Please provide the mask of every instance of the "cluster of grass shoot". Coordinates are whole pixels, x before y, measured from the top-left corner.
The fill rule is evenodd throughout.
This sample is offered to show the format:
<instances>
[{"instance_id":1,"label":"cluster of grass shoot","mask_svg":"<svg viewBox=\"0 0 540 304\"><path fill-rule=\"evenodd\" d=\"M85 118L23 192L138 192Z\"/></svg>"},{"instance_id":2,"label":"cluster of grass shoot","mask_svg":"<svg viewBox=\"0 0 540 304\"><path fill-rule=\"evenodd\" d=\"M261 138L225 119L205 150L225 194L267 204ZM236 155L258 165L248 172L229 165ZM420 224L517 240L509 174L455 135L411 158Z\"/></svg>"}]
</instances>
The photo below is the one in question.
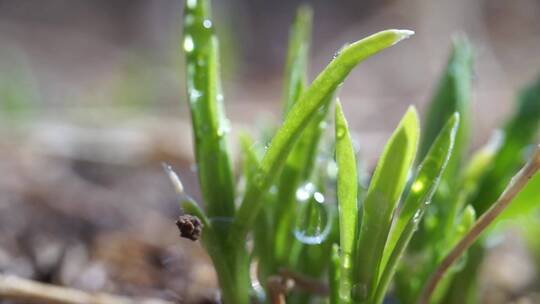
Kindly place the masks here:
<instances>
[{"instance_id":1,"label":"cluster of grass shoot","mask_svg":"<svg viewBox=\"0 0 540 304\"><path fill-rule=\"evenodd\" d=\"M202 241L214 264L220 285L222 301L227 304L246 304L251 302L308 303L315 297L325 297L331 303L381 303L389 294L390 283L394 282L392 295L405 304L419 300L424 285L441 260L475 223L476 215L487 211L526 159L526 150L534 140L540 116L540 82L527 90L520 99L519 110L505 123L497 142L482 149L469 161L465 160L470 129L471 73L472 52L466 40L455 40L450 59L427 114L425 127L421 131L418 115L414 107L409 108L386 144L368 184L350 136L342 105L336 98L336 91L352 69L365 59L412 35L409 30L386 30L345 46L335 56L324 70L308 85L307 73L312 17L310 8L301 7L291 30L285 73L283 122L270 139L257 141L247 134L241 136L242 170L237 175L233 174L227 140L230 125L225 116L220 81L218 41L214 33L209 0L187 0L185 5L183 47L186 55L187 91L193 126L196 162L204 210L188 197L181 203L184 211L199 218L204 226ZM469 270L469 263L479 263L478 259L467 254L440 283L431 302L449 299L463 279L457 279L461 270ZM531 208L540 191L528 187L520 209ZM286 283L293 276L296 285L291 292ZM334 121L334 135L326 132L327 126ZM327 279L327 288L312 283Z\"/></svg>"}]
</instances>

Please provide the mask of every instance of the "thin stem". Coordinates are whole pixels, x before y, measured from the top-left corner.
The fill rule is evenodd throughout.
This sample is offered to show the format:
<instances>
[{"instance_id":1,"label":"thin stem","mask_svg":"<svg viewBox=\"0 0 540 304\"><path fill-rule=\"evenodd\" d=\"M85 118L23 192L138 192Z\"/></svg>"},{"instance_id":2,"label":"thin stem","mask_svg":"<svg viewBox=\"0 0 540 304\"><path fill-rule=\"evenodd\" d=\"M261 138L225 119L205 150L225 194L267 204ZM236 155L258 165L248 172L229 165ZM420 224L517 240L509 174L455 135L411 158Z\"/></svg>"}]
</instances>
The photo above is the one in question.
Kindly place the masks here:
<instances>
[{"instance_id":1,"label":"thin stem","mask_svg":"<svg viewBox=\"0 0 540 304\"><path fill-rule=\"evenodd\" d=\"M285 278L275 275L277 276L269 276L267 283L267 288L269 293L270 303L273 304L286 304L286 295L292 287L293 282L289 281Z\"/></svg>"},{"instance_id":2,"label":"thin stem","mask_svg":"<svg viewBox=\"0 0 540 304\"><path fill-rule=\"evenodd\" d=\"M428 304L431 296L435 290L438 284L450 267L478 238L481 234L502 212L512 201L517 194L523 189L530 179L540 168L540 145L538 145L533 153L532 157L522 169L514 176L505 190L498 199L478 220L471 229L442 261L426 283L418 302L420 304Z\"/></svg>"}]
</instances>

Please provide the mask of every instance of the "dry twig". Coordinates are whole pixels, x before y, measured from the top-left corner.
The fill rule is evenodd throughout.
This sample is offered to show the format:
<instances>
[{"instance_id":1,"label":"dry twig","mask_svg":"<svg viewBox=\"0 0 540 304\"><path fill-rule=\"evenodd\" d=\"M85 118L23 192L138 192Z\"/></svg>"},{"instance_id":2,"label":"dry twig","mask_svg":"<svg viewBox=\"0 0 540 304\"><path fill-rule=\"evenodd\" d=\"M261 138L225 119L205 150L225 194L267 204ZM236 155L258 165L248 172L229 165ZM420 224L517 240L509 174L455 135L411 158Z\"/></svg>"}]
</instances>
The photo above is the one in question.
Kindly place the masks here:
<instances>
[{"instance_id":1,"label":"dry twig","mask_svg":"<svg viewBox=\"0 0 540 304\"><path fill-rule=\"evenodd\" d=\"M498 199L478 220L470 230L443 260L428 280L417 303L421 304L427 304L438 283L443 277L453 263L476 241L481 234L502 212L512 201L519 192L523 189L530 179L540 168L540 144L536 148L531 158L528 162L512 179L510 183Z\"/></svg>"},{"instance_id":2,"label":"dry twig","mask_svg":"<svg viewBox=\"0 0 540 304\"><path fill-rule=\"evenodd\" d=\"M91 293L69 288L40 283L10 275L0 274L0 299L8 299L22 301L26 303L55 304L147 304L173 304L172 302L155 299L135 299L102 293Z\"/></svg>"}]
</instances>

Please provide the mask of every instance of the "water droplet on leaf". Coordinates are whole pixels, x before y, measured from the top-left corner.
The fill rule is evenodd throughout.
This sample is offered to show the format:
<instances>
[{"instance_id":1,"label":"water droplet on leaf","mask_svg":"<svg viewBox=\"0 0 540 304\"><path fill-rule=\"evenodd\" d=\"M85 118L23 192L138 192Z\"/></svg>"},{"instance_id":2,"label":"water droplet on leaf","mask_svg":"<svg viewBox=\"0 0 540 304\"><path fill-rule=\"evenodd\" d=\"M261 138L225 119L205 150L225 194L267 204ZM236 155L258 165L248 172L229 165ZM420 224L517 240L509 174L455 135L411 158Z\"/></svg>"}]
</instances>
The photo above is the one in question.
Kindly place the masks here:
<instances>
[{"instance_id":1,"label":"water droplet on leaf","mask_svg":"<svg viewBox=\"0 0 540 304\"><path fill-rule=\"evenodd\" d=\"M184 39L183 46L184 50L188 53L192 52L194 49L194 42L191 36L190 35L186 35Z\"/></svg>"},{"instance_id":2,"label":"water droplet on leaf","mask_svg":"<svg viewBox=\"0 0 540 304\"><path fill-rule=\"evenodd\" d=\"M296 193L297 205L297 214L294 233L295 236L301 243L313 245L322 243L329 235L331 227L331 216L323 194L317 191L315 185L312 183L306 183L298 189Z\"/></svg>"},{"instance_id":3,"label":"water droplet on leaf","mask_svg":"<svg viewBox=\"0 0 540 304\"><path fill-rule=\"evenodd\" d=\"M194 9L196 7L197 1L198 0L187 0L187 7L191 9Z\"/></svg>"},{"instance_id":4,"label":"water droplet on leaf","mask_svg":"<svg viewBox=\"0 0 540 304\"><path fill-rule=\"evenodd\" d=\"M203 22L203 27L208 28L206 29L210 29L212 27L212 23L211 20L207 19L206 18Z\"/></svg>"},{"instance_id":5,"label":"water droplet on leaf","mask_svg":"<svg viewBox=\"0 0 540 304\"><path fill-rule=\"evenodd\" d=\"M342 127L338 127L338 129L336 131L336 137L339 139L343 138L343 137L345 134L346 133L344 128Z\"/></svg>"}]
</instances>

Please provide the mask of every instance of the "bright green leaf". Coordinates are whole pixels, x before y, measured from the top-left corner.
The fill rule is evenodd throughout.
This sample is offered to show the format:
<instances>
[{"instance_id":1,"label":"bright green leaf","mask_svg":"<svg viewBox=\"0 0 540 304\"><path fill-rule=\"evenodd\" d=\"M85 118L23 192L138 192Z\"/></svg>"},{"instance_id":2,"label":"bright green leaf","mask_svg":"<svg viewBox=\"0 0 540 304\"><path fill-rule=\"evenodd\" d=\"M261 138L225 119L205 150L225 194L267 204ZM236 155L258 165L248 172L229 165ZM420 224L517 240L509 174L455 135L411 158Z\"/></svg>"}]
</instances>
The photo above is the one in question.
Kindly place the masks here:
<instances>
[{"instance_id":1,"label":"bright green leaf","mask_svg":"<svg viewBox=\"0 0 540 304\"><path fill-rule=\"evenodd\" d=\"M396 268L397 264L418 226L422 216L430 201L439 183L440 178L452 153L454 142L459 125L459 114L455 113L447 122L434 142L431 148L419 166L410 190L402 206L397 219L392 227L391 232L384 250L381 275L378 285L375 303L382 303L386 291Z\"/></svg>"},{"instance_id":2,"label":"bright green leaf","mask_svg":"<svg viewBox=\"0 0 540 304\"><path fill-rule=\"evenodd\" d=\"M284 84L284 106L286 114L298 99L303 91L307 84L307 75L309 52L312 27L313 10L308 6L304 5L299 8L293 25L290 31L289 38L289 43L285 71Z\"/></svg>"},{"instance_id":3,"label":"bright green leaf","mask_svg":"<svg viewBox=\"0 0 540 304\"><path fill-rule=\"evenodd\" d=\"M360 303L367 303L374 294L384 248L390 228L393 214L405 186L408 174L412 166L418 145L419 129L418 115L414 107L410 107L386 145L376 168L369 186L366 198L363 205L363 214L355 261L357 270L355 271L357 275L353 297Z\"/></svg>"},{"instance_id":4,"label":"bright green leaf","mask_svg":"<svg viewBox=\"0 0 540 304\"><path fill-rule=\"evenodd\" d=\"M219 73L218 43L210 18L209 5L208 1L186 1L184 16L184 35L183 46L186 56L186 73L187 91L193 127L197 169L201 190L206 206L207 214L211 217L232 217L235 211L234 202L234 182L227 145L226 135L229 130L229 124L224 114Z\"/></svg>"},{"instance_id":5,"label":"bright green leaf","mask_svg":"<svg viewBox=\"0 0 540 304\"><path fill-rule=\"evenodd\" d=\"M336 158L338 169L337 193L339 213L340 239L341 256L340 258L341 274L339 291L341 304L351 303L351 293L353 274L353 270L352 259L358 232L358 204L357 200L358 188L358 181L356 165L355 154L350 135L347 122L343 113L339 100L336 104L335 116Z\"/></svg>"},{"instance_id":6,"label":"bright green leaf","mask_svg":"<svg viewBox=\"0 0 540 304\"><path fill-rule=\"evenodd\" d=\"M368 57L410 36L413 32L406 30L387 30L375 34L345 47L329 64L305 91L289 112L283 124L274 137L265 155L262 160L255 185L247 190L234 222L236 230L230 237L244 239L248 230L253 224L262 204L261 196L270 186L284 164L290 151L303 130L314 116L325 104L328 98L343 81L355 66Z\"/></svg>"}]
</instances>

